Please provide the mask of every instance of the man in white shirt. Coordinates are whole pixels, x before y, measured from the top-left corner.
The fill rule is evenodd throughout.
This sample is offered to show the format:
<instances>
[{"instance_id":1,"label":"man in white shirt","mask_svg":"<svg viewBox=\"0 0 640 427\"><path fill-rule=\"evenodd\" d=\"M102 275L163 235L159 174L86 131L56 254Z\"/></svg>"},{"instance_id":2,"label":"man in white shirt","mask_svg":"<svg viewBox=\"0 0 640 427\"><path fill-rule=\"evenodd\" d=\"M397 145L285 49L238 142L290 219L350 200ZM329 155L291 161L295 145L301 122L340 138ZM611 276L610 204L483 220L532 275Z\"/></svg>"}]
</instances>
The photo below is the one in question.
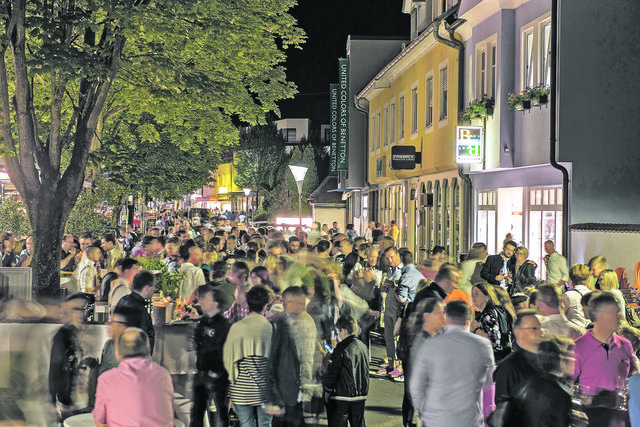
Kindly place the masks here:
<instances>
[{"instance_id":1,"label":"man in white shirt","mask_svg":"<svg viewBox=\"0 0 640 427\"><path fill-rule=\"evenodd\" d=\"M548 239L544 244L544 249L547 254L544 258L544 262L546 267L546 282L553 285L557 285L558 283L567 281L569 279L569 275L567 265L567 260L562 255L555 251L554 242Z\"/></svg>"},{"instance_id":2,"label":"man in white shirt","mask_svg":"<svg viewBox=\"0 0 640 427\"><path fill-rule=\"evenodd\" d=\"M410 390L412 401L424 424L430 427L468 426L479 427L484 425L482 410L482 388L491 384L494 365L493 351L489 340L470 333L468 328L471 314L469 306L464 301L452 301L445 307L446 329L444 333L425 341L418 351L412 370L410 381Z\"/></svg>"},{"instance_id":3,"label":"man in white shirt","mask_svg":"<svg viewBox=\"0 0 640 427\"><path fill-rule=\"evenodd\" d=\"M191 297L195 289L206 283L203 271L200 267L203 259L203 253L201 248L195 245L191 246L184 245L180 247L179 252L183 262L178 271L185 274L185 276L180 286L180 296L183 302Z\"/></svg>"}]
</instances>

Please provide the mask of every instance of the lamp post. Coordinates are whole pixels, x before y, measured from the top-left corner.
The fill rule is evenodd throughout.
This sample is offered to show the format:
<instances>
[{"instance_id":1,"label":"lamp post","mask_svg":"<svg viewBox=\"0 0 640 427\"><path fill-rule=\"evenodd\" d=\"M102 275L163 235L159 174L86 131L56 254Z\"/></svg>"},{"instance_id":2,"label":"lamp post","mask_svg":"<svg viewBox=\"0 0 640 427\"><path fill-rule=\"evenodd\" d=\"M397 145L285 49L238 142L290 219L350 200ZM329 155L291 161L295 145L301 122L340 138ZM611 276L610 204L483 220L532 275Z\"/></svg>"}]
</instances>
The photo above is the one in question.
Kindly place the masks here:
<instances>
[{"instance_id":1,"label":"lamp post","mask_svg":"<svg viewBox=\"0 0 640 427\"><path fill-rule=\"evenodd\" d=\"M302 226L301 202L301 197L302 187L305 175L308 169L308 168L303 166L299 166L289 165L289 167L293 175L297 185L299 196L299 222Z\"/></svg>"}]
</instances>

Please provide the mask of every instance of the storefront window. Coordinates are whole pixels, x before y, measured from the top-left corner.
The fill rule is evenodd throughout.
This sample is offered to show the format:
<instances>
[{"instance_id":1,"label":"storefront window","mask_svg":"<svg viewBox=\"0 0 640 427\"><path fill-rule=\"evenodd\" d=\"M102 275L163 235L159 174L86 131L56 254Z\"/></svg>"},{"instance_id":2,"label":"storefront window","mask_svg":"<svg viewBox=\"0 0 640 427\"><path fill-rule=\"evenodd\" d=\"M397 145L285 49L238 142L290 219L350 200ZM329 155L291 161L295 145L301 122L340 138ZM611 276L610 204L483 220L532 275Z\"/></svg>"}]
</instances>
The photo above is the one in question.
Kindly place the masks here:
<instances>
[{"instance_id":1,"label":"storefront window","mask_svg":"<svg viewBox=\"0 0 640 427\"><path fill-rule=\"evenodd\" d=\"M496 216L495 191L483 191L478 193L478 222L477 237L476 241L483 242L487 245L489 253L497 253L496 240Z\"/></svg>"}]
</instances>

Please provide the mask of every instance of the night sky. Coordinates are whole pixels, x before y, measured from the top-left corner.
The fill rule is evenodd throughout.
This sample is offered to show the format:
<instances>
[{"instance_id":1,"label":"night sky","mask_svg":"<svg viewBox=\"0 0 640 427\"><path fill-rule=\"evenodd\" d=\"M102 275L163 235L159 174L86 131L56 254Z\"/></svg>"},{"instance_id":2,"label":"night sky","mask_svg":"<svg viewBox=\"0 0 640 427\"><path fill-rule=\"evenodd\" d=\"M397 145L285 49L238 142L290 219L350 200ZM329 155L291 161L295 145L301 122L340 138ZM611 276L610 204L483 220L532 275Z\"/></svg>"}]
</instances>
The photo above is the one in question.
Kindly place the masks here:
<instances>
[{"instance_id":1,"label":"night sky","mask_svg":"<svg viewBox=\"0 0 640 427\"><path fill-rule=\"evenodd\" d=\"M307 37L306 43L302 45L302 49L288 49L287 74L289 80L297 84L299 93L294 100L285 100L280 103L281 118L311 118L316 126L324 122L328 122L329 109L328 96L328 84L337 82L338 58L345 57L347 36L404 36L408 39L410 16L401 12L402 0L299 0L298 6L291 10L291 14L297 18L300 27L305 30Z\"/></svg>"}]
</instances>

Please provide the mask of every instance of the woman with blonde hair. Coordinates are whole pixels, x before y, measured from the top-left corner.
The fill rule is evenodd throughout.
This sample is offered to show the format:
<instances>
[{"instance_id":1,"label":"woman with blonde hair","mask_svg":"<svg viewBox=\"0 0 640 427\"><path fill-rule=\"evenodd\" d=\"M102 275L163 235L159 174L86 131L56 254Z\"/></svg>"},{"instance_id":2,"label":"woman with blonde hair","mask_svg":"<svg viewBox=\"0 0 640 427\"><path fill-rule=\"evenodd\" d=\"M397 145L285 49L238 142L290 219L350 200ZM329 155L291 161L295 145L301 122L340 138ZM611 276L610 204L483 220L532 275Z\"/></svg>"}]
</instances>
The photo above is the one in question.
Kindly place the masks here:
<instances>
[{"instance_id":1,"label":"woman with blonde hair","mask_svg":"<svg viewBox=\"0 0 640 427\"><path fill-rule=\"evenodd\" d=\"M599 275L598 279L596 283L596 288L605 291L610 291L615 297L621 309L621 313L625 314L625 306L626 304L622 293L619 288L619 283L617 275L615 271L608 269L604 269Z\"/></svg>"},{"instance_id":2,"label":"woman with blonde hair","mask_svg":"<svg viewBox=\"0 0 640 427\"><path fill-rule=\"evenodd\" d=\"M568 320L583 328L587 327L589 323L586 319L582 310L581 300L584 295L592 291L587 286L590 275L589 269L586 265L580 264L573 264L569 272L571 287L562 297L562 301L564 308L564 313Z\"/></svg>"}]
</instances>

